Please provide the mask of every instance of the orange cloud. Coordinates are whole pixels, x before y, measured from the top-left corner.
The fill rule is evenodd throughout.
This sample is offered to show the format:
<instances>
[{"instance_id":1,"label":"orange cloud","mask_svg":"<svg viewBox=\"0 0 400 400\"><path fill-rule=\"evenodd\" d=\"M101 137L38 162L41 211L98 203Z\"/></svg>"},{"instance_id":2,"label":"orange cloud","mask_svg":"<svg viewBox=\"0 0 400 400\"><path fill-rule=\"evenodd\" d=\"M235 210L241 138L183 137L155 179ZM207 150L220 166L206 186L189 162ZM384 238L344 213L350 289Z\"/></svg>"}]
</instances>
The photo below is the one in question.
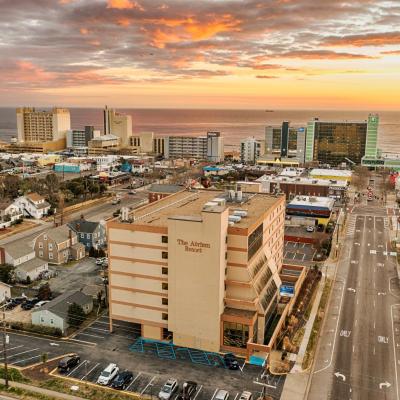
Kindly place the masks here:
<instances>
[{"instance_id":1,"label":"orange cloud","mask_svg":"<svg viewBox=\"0 0 400 400\"><path fill-rule=\"evenodd\" d=\"M89 30L85 28L80 28L80 33L83 35L87 35L89 32Z\"/></svg>"},{"instance_id":2,"label":"orange cloud","mask_svg":"<svg viewBox=\"0 0 400 400\"><path fill-rule=\"evenodd\" d=\"M266 75L257 75L256 78L261 79L274 79L278 78L278 76Z\"/></svg>"},{"instance_id":3,"label":"orange cloud","mask_svg":"<svg viewBox=\"0 0 400 400\"><path fill-rule=\"evenodd\" d=\"M117 22L118 25L126 27L130 25L131 24L131 20L130 19L125 17L122 17L118 19Z\"/></svg>"},{"instance_id":4,"label":"orange cloud","mask_svg":"<svg viewBox=\"0 0 400 400\"><path fill-rule=\"evenodd\" d=\"M108 0L107 8L122 9L138 9L142 11L144 10L142 6L135 1L127 0Z\"/></svg>"},{"instance_id":5,"label":"orange cloud","mask_svg":"<svg viewBox=\"0 0 400 400\"><path fill-rule=\"evenodd\" d=\"M379 54L386 55L400 55L400 50L393 50L391 51L384 51Z\"/></svg>"},{"instance_id":6,"label":"orange cloud","mask_svg":"<svg viewBox=\"0 0 400 400\"><path fill-rule=\"evenodd\" d=\"M376 46L393 45L400 44L400 32L385 32L381 33L374 33L362 35L352 35L340 37L329 37L323 42L327 45L336 46L352 46L356 47L371 46Z\"/></svg>"},{"instance_id":7,"label":"orange cloud","mask_svg":"<svg viewBox=\"0 0 400 400\"><path fill-rule=\"evenodd\" d=\"M271 57L278 58L292 58L316 60L321 59L332 59L330 60L339 59L376 59L377 57L360 54L349 53L343 52L337 52L326 50L301 50L297 51L295 50L284 53L274 55Z\"/></svg>"}]
</instances>

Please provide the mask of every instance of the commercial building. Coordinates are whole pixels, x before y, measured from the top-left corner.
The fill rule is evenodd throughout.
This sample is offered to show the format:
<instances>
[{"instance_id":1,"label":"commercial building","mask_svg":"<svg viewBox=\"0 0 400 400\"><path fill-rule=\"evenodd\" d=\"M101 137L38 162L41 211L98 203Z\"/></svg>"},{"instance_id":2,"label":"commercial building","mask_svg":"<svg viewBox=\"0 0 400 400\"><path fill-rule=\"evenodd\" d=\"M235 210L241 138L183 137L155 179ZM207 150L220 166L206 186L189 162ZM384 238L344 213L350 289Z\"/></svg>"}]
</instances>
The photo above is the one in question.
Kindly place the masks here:
<instances>
[{"instance_id":1,"label":"commercial building","mask_svg":"<svg viewBox=\"0 0 400 400\"><path fill-rule=\"evenodd\" d=\"M112 135L116 136L120 139L120 143L121 147L126 147L130 146L132 134L132 119L130 115L120 114L122 113L118 113L113 109L109 109L106 105L103 112L104 118L104 135Z\"/></svg>"},{"instance_id":2,"label":"commercial building","mask_svg":"<svg viewBox=\"0 0 400 400\"><path fill-rule=\"evenodd\" d=\"M335 201L334 199L326 197L302 196L297 196L287 204L286 209L287 214L291 215L307 217L313 217L318 218L318 223L324 223L328 222L332 212Z\"/></svg>"},{"instance_id":3,"label":"commercial building","mask_svg":"<svg viewBox=\"0 0 400 400\"><path fill-rule=\"evenodd\" d=\"M301 163L305 163L305 151L306 127L292 127L288 121L284 121L281 126L267 126L265 129L265 153L268 155L272 155L285 158L296 158Z\"/></svg>"},{"instance_id":4,"label":"commercial building","mask_svg":"<svg viewBox=\"0 0 400 400\"><path fill-rule=\"evenodd\" d=\"M231 351L250 356L255 352L269 352L277 335L273 323L281 315L283 322L288 310L280 305L281 272L283 256L285 197L262 194L248 194L240 192L204 191L180 191L134 211L129 215L122 214L122 219L108 222L109 266L109 310L111 331L114 319L133 323L141 332L142 337L154 340L171 339L174 345L199 349L212 352Z\"/></svg>"},{"instance_id":5,"label":"commercial building","mask_svg":"<svg viewBox=\"0 0 400 400\"><path fill-rule=\"evenodd\" d=\"M367 121L359 122L351 122L345 121L341 122L321 121L317 118L315 118L307 124L306 145L306 162L317 162L336 166L342 163L361 164L362 158L367 154L371 157L375 157L377 150L377 136L379 121L379 117L374 114L370 114Z\"/></svg>"},{"instance_id":6,"label":"commercial building","mask_svg":"<svg viewBox=\"0 0 400 400\"><path fill-rule=\"evenodd\" d=\"M86 155L88 152L88 145L91 140L96 137L100 136L100 130L94 130L94 126L85 126L84 130L71 130L67 131L66 138L66 147L71 150L77 155Z\"/></svg>"},{"instance_id":7,"label":"commercial building","mask_svg":"<svg viewBox=\"0 0 400 400\"><path fill-rule=\"evenodd\" d=\"M94 138L88 142L88 155L99 155L116 153L120 149L121 137L111 134L103 135Z\"/></svg>"},{"instance_id":8,"label":"commercial building","mask_svg":"<svg viewBox=\"0 0 400 400\"><path fill-rule=\"evenodd\" d=\"M70 130L70 114L68 109L60 108L54 108L49 111L37 111L35 108L25 107L16 109L17 123L17 130L18 134L17 139L19 144L26 146L52 142L57 151L65 148L66 131Z\"/></svg>"},{"instance_id":9,"label":"commercial building","mask_svg":"<svg viewBox=\"0 0 400 400\"><path fill-rule=\"evenodd\" d=\"M153 154L164 155L164 137L156 137L153 132L143 132L138 135L132 136L131 141L131 147L135 148L137 154L144 153L149 154Z\"/></svg>"},{"instance_id":10,"label":"commercial building","mask_svg":"<svg viewBox=\"0 0 400 400\"><path fill-rule=\"evenodd\" d=\"M264 147L264 141L258 140L253 137L249 137L241 141L240 149L241 157L241 162L255 164L259 157L263 155L265 150Z\"/></svg>"},{"instance_id":11,"label":"commercial building","mask_svg":"<svg viewBox=\"0 0 400 400\"><path fill-rule=\"evenodd\" d=\"M343 181L350 182L352 177L352 171L348 170L328 169L314 168L309 172L309 176L313 179L322 179L334 181Z\"/></svg>"},{"instance_id":12,"label":"commercial building","mask_svg":"<svg viewBox=\"0 0 400 400\"><path fill-rule=\"evenodd\" d=\"M208 132L206 136L169 136L164 138L164 155L166 159L187 158L191 158L203 160L207 160L217 162L222 161L224 156L223 147L223 140L219 132Z\"/></svg>"}]
</instances>

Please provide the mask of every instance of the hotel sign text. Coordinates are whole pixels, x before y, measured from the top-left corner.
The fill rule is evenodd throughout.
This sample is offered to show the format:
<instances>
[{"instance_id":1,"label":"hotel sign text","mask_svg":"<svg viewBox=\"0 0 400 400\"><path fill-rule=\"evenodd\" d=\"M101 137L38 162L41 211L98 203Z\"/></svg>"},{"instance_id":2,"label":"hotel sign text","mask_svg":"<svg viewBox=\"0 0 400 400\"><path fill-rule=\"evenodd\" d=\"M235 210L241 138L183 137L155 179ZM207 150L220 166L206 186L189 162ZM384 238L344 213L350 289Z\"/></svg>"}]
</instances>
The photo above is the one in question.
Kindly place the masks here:
<instances>
[{"instance_id":1,"label":"hotel sign text","mask_svg":"<svg viewBox=\"0 0 400 400\"><path fill-rule=\"evenodd\" d=\"M181 239L177 239L177 243L179 246L183 246L185 251L187 252L202 253L204 248L205 249L209 249L211 247L209 243L200 242L196 241L188 241Z\"/></svg>"}]
</instances>

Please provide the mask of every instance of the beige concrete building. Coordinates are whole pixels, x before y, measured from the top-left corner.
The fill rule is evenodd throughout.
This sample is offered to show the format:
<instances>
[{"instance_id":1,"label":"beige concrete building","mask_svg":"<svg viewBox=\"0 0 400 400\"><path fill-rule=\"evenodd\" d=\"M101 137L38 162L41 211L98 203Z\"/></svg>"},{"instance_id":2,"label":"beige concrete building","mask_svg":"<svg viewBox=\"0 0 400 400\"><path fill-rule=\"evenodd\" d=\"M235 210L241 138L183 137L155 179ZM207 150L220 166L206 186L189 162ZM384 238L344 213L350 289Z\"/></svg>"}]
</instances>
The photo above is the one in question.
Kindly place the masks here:
<instances>
[{"instance_id":1,"label":"beige concrete building","mask_svg":"<svg viewBox=\"0 0 400 400\"><path fill-rule=\"evenodd\" d=\"M147 154L159 154L164 155L164 137L155 136L153 132L143 132L137 135L131 137L131 146L136 152L136 154L146 153Z\"/></svg>"},{"instance_id":2,"label":"beige concrete building","mask_svg":"<svg viewBox=\"0 0 400 400\"><path fill-rule=\"evenodd\" d=\"M121 147L126 147L130 146L131 139L132 135L132 119L130 115L121 114L116 112L114 109L110 109L106 106L104 110L104 134L108 135L112 134L120 138L120 143Z\"/></svg>"},{"instance_id":3,"label":"beige concrete building","mask_svg":"<svg viewBox=\"0 0 400 400\"><path fill-rule=\"evenodd\" d=\"M111 330L113 320L122 320L136 324L144 337L158 340L171 339L175 345L217 352L222 351L232 351L249 356L255 352L268 352L271 345L265 334L277 312L281 315L283 311L279 307L284 234L285 204L284 196L214 191L181 191L138 209L128 217L126 222L115 220L108 222L109 254L109 297Z\"/></svg>"},{"instance_id":4,"label":"beige concrete building","mask_svg":"<svg viewBox=\"0 0 400 400\"><path fill-rule=\"evenodd\" d=\"M60 108L54 108L50 111L38 111L34 108L23 107L16 110L17 119L18 141L20 143L35 143L56 142L63 141L65 147L65 140L67 131L70 130L70 114L68 109Z\"/></svg>"}]
</instances>

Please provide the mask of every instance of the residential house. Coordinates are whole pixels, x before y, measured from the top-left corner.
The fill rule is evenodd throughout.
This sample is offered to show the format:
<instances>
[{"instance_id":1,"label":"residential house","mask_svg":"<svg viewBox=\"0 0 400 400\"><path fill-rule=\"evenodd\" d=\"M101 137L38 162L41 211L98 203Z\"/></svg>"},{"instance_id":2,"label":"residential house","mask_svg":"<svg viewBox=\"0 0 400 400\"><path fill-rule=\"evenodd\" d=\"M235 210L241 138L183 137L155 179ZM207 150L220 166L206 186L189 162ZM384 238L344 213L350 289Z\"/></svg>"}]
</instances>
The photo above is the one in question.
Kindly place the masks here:
<instances>
[{"instance_id":1,"label":"residential house","mask_svg":"<svg viewBox=\"0 0 400 400\"><path fill-rule=\"evenodd\" d=\"M71 260L79 260L85 257L85 248L83 244L79 243L76 233L71 230L67 225L61 225L61 226L53 228L41 233L34 241L34 247L36 256L50 263L59 265L67 262Z\"/></svg>"},{"instance_id":2,"label":"residential house","mask_svg":"<svg viewBox=\"0 0 400 400\"><path fill-rule=\"evenodd\" d=\"M11 298L11 286L5 283L1 282L0 283L0 303L2 303L6 300Z\"/></svg>"},{"instance_id":3,"label":"residential house","mask_svg":"<svg viewBox=\"0 0 400 400\"><path fill-rule=\"evenodd\" d=\"M48 215L51 206L42 196L36 193L30 193L19 197L14 201L14 205L18 207L25 216L32 217L36 219L40 219L44 216Z\"/></svg>"},{"instance_id":4,"label":"residential house","mask_svg":"<svg viewBox=\"0 0 400 400\"><path fill-rule=\"evenodd\" d=\"M10 226L15 221L21 218L23 218L23 214L19 207L15 205L12 201L8 201L0 203L0 229L3 229Z\"/></svg>"},{"instance_id":5,"label":"residential house","mask_svg":"<svg viewBox=\"0 0 400 400\"><path fill-rule=\"evenodd\" d=\"M85 220L82 215L81 218L70 223L68 225L76 234L78 238L78 241L84 245L88 252L91 248L98 249L102 247L106 244L106 230L104 224L97 222L89 221Z\"/></svg>"},{"instance_id":6,"label":"residential house","mask_svg":"<svg viewBox=\"0 0 400 400\"><path fill-rule=\"evenodd\" d=\"M75 303L81 306L86 315L92 311L93 307L93 301L92 297L85 294L79 290L66 292L52 300L38 309L33 311L31 316L32 324L55 328L59 328L65 335L69 326L68 321L68 310L70 305Z\"/></svg>"},{"instance_id":7,"label":"residential house","mask_svg":"<svg viewBox=\"0 0 400 400\"><path fill-rule=\"evenodd\" d=\"M34 249L27 244L25 240L19 240L3 245L0 249L0 260L2 264L9 264L15 267L14 273L17 281L26 281L28 278L32 281L39 279L42 274L48 271L48 263L42 259L36 258Z\"/></svg>"}]
</instances>

